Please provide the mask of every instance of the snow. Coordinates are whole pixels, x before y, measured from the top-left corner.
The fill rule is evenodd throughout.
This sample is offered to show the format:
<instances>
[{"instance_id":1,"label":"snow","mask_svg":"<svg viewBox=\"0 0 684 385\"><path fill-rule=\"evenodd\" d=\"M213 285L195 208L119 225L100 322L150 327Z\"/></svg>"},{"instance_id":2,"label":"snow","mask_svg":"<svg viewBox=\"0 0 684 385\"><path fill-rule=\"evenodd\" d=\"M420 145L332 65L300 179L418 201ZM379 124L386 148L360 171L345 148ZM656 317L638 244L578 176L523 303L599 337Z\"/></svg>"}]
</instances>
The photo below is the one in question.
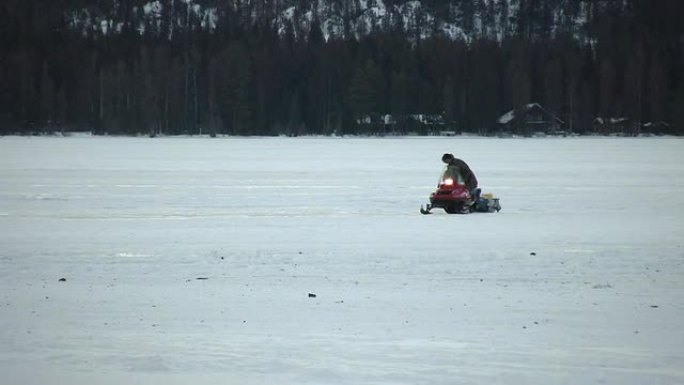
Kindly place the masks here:
<instances>
[{"instance_id":1,"label":"snow","mask_svg":"<svg viewBox=\"0 0 684 385\"><path fill-rule=\"evenodd\" d=\"M217 12L217 8L209 8L203 13L201 25L204 28L209 28L214 31L217 27L219 18Z\"/></svg>"},{"instance_id":2,"label":"snow","mask_svg":"<svg viewBox=\"0 0 684 385\"><path fill-rule=\"evenodd\" d=\"M323 21L321 27L322 32L325 40L328 41L332 37L343 36L343 29L344 21L341 17L331 16Z\"/></svg>"},{"instance_id":3,"label":"snow","mask_svg":"<svg viewBox=\"0 0 684 385\"><path fill-rule=\"evenodd\" d=\"M161 15L163 7L160 1L158 0L154 0L156 1L149 2L144 4L143 7L144 14L150 16L150 14L152 18L157 18L161 17Z\"/></svg>"},{"instance_id":4,"label":"snow","mask_svg":"<svg viewBox=\"0 0 684 385\"><path fill-rule=\"evenodd\" d=\"M513 110L511 110L509 111L503 115L498 119L498 123L503 124L507 124L515 118L515 111Z\"/></svg>"},{"instance_id":5,"label":"snow","mask_svg":"<svg viewBox=\"0 0 684 385\"><path fill-rule=\"evenodd\" d=\"M501 116L497 121L500 124L507 124L515 118L515 110L511 110ZM525 110L530 110L536 107L545 111L543 107L538 103L529 103L525 105ZM563 122L560 119L554 116L555 120L556 118L559 122Z\"/></svg>"},{"instance_id":6,"label":"snow","mask_svg":"<svg viewBox=\"0 0 684 385\"><path fill-rule=\"evenodd\" d=\"M293 17L296 9L296 7L292 6L288 8L281 13L284 18L288 20L292 20Z\"/></svg>"},{"instance_id":7,"label":"snow","mask_svg":"<svg viewBox=\"0 0 684 385\"><path fill-rule=\"evenodd\" d=\"M100 29L103 35L107 35L108 34L110 21L105 20L101 20L100 23Z\"/></svg>"},{"instance_id":8,"label":"snow","mask_svg":"<svg viewBox=\"0 0 684 385\"><path fill-rule=\"evenodd\" d=\"M684 155L680 138L641 138L491 139L455 137L405 138L202 138L0 137L0 339L0 370L3 384L449 384L457 382L476 384L684 383L684 299L684 248ZM417 212L435 185L444 152L451 152L469 162L485 191L501 197L501 213L452 216L439 212L425 217Z\"/></svg>"},{"instance_id":9,"label":"snow","mask_svg":"<svg viewBox=\"0 0 684 385\"><path fill-rule=\"evenodd\" d=\"M375 19L380 19L384 18L387 14L387 11L383 3L380 2L375 6L371 8L370 9Z\"/></svg>"},{"instance_id":10,"label":"snow","mask_svg":"<svg viewBox=\"0 0 684 385\"><path fill-rule=\"evenodd\" d=\"M467 36L463 30L459 27L453 24L447 23L440 23L442 33L447 37L452 40L460 39L467 40Z\"/></svg>"}]
</instances>

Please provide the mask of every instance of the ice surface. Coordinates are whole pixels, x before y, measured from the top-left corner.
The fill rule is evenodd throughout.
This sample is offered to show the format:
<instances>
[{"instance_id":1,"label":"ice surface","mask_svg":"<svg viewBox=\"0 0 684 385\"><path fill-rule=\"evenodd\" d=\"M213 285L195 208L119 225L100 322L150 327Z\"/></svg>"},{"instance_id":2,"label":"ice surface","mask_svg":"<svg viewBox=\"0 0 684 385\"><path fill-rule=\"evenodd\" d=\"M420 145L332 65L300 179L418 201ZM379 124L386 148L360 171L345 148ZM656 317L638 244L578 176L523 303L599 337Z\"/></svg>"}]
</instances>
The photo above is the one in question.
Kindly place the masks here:
<instances>
[{"instance_id":1,"label":"ice surface","mask_svg":"<svg viewBox=\"0 0 684 385\"><path fill-rule=\"evenodd\" d=\"M0 367L3 384L246 384L672 384L684 382L684 280L684 157L683 140L655 138L629 139L610 138L522 139L434 138L363 139L339 138L4 138L0 138ZM498 214L420 216L418 209L435 186L443 152L451 152L469 162L485 190L499 196L504 209Z\"/></svg>"}]
</instances>

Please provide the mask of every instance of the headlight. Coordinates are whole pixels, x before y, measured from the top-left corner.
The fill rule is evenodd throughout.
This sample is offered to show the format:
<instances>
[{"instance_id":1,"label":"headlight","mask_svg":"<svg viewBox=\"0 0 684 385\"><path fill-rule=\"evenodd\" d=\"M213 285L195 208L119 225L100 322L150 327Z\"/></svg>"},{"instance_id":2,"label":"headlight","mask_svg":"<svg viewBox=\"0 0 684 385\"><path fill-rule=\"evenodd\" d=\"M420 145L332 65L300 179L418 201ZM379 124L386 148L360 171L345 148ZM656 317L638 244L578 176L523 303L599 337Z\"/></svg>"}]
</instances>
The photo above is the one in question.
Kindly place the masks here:
<instances>
[{"instance_id":1,"label":"headlight","mask_svg":"<svg viewBox=\"0 0 684 385\"><path fill-rule=\"evenodd\" d=\"M453 179L449 178L448 178L443 181L444 186L445 185L450 186L454 184L454 183Z\"/></svg>"}]
</instances>

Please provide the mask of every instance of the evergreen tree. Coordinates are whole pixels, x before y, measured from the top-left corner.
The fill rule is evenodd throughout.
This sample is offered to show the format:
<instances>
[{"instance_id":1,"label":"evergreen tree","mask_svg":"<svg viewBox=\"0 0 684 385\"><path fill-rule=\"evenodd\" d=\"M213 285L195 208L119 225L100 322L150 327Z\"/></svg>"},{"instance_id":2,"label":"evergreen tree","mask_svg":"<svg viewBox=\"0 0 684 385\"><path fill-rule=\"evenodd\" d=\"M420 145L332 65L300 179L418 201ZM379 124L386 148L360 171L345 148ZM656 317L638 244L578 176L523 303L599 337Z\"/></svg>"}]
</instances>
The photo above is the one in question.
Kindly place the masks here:
<instances>
[{"instance_id":1,"label":"evergreen tree","mask_svg":"<svg viewBox=\"0 0 684 385\"><path fill-rule=\"evenodd\" d=\"M244 46L239 43L234 43L225 50L222 55L225 70L219 82L221 85L221 108L222 120L225 124L227 133L235 135L246 135L250 134L251 125L250 118L249 92L250 80L250 60L247 52Z\"/></svg>"},{"instance_id":2,"label":"evergreen tree","mask_svg":"<svg viewBox=\"0 0 684 385\"><path fill-rule=\"evenodd\" d=\"M398 121L397 132L428 131L425 127L409 128L404 124L409 114L441 114L459 128L487 133L501 113L536 101L563 119L574 132L591 132L595 118L628 117L636 134L647 121L667 121L671 132L683 133L681 110L684 81L684 24L679 21L684 5L680 1L496 0L422 0L419 5L396 0L384 0L388 15L368 31L362 22L374 14L358 2L294 0L223 1L213 0L112 1L58 0L48 2L5 0L0 7L0 132L34 133L53 130L80 129L103 133L149 134L199 133L243 135L361 133L381 133L385 125L355 125L358 118L392 113ZM441 27L452 22L466 34L445 40ZM321 30L338 22L344 34L340 35Z\"/></svg>"}]
</instances>

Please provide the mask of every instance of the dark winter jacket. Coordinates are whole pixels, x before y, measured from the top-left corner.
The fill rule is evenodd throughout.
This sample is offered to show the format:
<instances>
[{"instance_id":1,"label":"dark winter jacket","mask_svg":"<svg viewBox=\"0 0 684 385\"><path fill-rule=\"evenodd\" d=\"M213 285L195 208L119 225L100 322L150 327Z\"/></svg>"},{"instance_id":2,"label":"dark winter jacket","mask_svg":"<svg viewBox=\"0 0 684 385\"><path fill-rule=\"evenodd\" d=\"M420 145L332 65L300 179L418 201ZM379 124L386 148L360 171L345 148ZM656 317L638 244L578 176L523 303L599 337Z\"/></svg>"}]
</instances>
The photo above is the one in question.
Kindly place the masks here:
<instances>
[{"instance_id":1,"label":"dark winter jacket","mask_svg":"<svg viewBox=\"0 0 684 385\"><path fill-rule=\"evenodd\" d=\"M455 166L458 168L462 178L468 190L472 191L478 187L478 183L477 179L475 175L467 164L463 160L456 158L454 158L449 161L449 166Z\"/></svg>"}]
</instances>

